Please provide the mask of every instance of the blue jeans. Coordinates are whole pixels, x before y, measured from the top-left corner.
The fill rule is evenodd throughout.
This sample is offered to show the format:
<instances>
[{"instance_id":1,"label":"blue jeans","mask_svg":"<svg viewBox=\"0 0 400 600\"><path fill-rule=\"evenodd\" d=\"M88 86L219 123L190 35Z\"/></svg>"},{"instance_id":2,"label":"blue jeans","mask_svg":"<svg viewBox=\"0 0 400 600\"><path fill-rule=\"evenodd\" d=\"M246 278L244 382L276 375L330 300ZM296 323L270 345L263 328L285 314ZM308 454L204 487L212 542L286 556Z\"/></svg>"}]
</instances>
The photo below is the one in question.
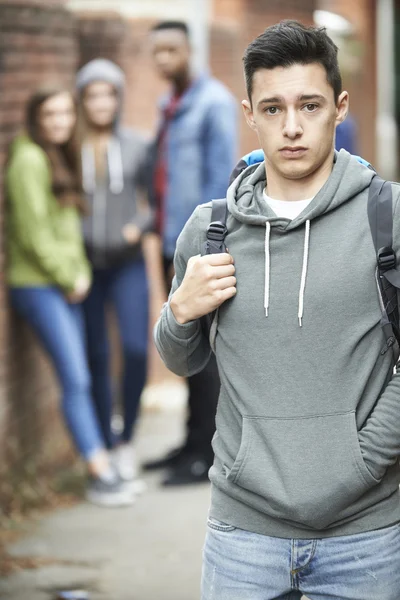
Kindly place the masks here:
<instances>
[{"instance_id":1,"label":"blue jeans","mask_svg":"<svg viewBox=\"0 0 400 600\"><path fill-rule=\"evenodd\" d=\"M103 441L91 397L90 388L90 377L85 352L83 323L81 306L68 304L61 292L57 288L49 287L15 287L10 290L11 303L19 315L23 317L33 328L52 361L62 389L62 409L67 426L78 450L85 459L89 459L94 453L104 447Z\"/></svg>"},{"instance_id":2,"label":"blue jeans","mask_svg":"<svg viewBox=\"0 0 400 600\"><path fill-rule=\"evenodd\" d=\"M283 539L247 532L209 518L203 559L202 600L300 600L303 593L310 600L400 600L400 524L383 529L354 535L318 539Z\"/></svg>"},{"instance_id":3,"label":"blue jeans","mask_svg":"<svg viewBox=\"0 0 400 600\"><path fill-rule=\"evenodd\" d=\"M112 448L115 444L111 428L111 421L113 405L112 380L110 369L110 347L106 315L108 304L115 310L121 343L124 364L121 391L124 415L124 428L121 440L127 442L131 439L138 412L140 398L146 381L148 334L148 288L144 261L140 259L118 267L94 271L92 288L84 304L87 333L87 343L90 371L91 369L93 396L104 438L108 448Z\"/></svg>"}]
</instances>

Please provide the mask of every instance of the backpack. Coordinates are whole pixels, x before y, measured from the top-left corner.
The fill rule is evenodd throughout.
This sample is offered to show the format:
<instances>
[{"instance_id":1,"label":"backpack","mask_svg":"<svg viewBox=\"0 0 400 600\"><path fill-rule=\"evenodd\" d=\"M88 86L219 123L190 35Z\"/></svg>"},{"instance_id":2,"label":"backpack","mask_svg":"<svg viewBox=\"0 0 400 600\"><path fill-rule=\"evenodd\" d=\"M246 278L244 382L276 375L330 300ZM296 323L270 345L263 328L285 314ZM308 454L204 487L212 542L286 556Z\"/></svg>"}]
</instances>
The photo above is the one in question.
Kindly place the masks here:
<instances>
[{"instance_id":1,"label":"backpack","mask_svg":"<svg viewBox=\"0 0 400 600\"><path fill-rule=\"evenodd\" d=\"M368 216L371 233L377 257L376 280L382 314L381 324L386 342L381 354L385 354L392 347L395 363L398 359L400 344L400 320L397 293L400 288L400 271L396 271L396 256L392 247L393 243L392 234L393 226L392 193L391 182L381 179L378 175L374 175L369 188L368 205ZM202 249L202 255L226 252L225 238L228 232L226 224L227 218L227 199L212 200L212 209L211 220L206 233L207 238ZM204 328L209 331L213 320L213 315L207 315L204 321ZM362 161L371 168L369 164Z\"/></svg>"}]
</instances>

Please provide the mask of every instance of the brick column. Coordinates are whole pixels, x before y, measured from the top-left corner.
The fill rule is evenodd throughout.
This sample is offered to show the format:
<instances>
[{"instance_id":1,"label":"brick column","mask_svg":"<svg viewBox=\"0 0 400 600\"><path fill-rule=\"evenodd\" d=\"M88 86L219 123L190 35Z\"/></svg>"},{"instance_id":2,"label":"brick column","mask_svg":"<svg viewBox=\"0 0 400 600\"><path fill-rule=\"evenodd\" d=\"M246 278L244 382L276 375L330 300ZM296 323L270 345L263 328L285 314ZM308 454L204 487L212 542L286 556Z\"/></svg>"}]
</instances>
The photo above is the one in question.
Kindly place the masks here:
<instances>
[{"instance_id":1,"label":"brick column","mask_svg":"<svg viewBox=\"0 0 400 600\"><path fill-rule=\"evenodd\" d=\"M37 466L47 463L53 463L70 451L70 445L62 424L58 404L58 391L48 363L35 341L32 334L9 310L3 272L5 264L3 230L1 226L0 281L0 480L10 482L2 486L1 506L6 506L11 495L15 495L19 471L26 480L28 468L34 473ZM64 8L61 0L43 2L28 0L13 0L4 2L0 0L0 218L2 225L5 206L3 191L3 174L7 148L14 135L23 127L24 111L27 98L40 83L53 81L72 86L77 59L74 18ZM6 467L12 467L13 479L5 477Z\"/></svg>"}]
</instances>

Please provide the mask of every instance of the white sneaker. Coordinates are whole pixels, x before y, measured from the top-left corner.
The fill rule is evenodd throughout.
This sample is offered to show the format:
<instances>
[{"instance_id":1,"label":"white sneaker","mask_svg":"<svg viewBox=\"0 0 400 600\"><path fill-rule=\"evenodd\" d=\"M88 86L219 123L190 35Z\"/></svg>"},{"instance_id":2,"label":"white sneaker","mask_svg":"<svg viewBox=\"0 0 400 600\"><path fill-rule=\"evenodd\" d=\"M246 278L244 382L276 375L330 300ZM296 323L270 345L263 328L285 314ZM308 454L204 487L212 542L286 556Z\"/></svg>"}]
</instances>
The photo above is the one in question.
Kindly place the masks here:
<instances>
[{"instance_id":1,"label":"white sneaker","mask_svg":"<svg viewBox=\"0 0 400 600\"><path fill-rule=\"evenodd\" d=\"M117 471L119 476L131 493L138 495L142 494L147 488L146 483L142 480L138 478L138 470L133 447L129 444L121 444L112 451L112 459L114 466Z\"/></svg>"},{"instance_id":2,"label":"white sneaker","mask_svg":"<svg viewBox=\"0 0 400 600\"><path fill-rule=\"evenodd\" d=\"M133 494L134 496L138 496L142 494L147 491L147 485L145 481L141 479L137 478L135 478L129 481L125 481L125 485L132 495Z\"/></svg>"},{"instance_id":3,"label":"white sneaker","mask_svg":"<svg viewBox=\"0 0 400 600\"><path fill-rule=\"evenodd\" d=\"M108 507L116 507L129 506L134 503L135 497L131 490L128 490L123 482L117 476L115 480L108 481L97 477L90 477L88 483L86 491L86 499L90 502L99 506Z\"/></svg>"}]
</instances>

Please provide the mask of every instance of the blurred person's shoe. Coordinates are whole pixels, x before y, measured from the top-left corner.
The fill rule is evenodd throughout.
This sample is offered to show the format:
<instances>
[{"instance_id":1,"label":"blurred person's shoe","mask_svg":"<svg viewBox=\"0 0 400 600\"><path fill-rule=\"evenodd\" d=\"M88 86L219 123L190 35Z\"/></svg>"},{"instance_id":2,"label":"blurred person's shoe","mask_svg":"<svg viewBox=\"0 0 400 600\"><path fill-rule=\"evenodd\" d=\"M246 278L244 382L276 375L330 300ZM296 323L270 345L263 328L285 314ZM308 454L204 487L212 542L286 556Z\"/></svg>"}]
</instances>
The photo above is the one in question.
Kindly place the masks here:
<instances>
[{"instance_id":1,"label":"blurred person's shoe","mask_svg":"<svg viewBox=\"0 0 400 600\"><path fill-rule=\"evenodd\" d=\"M121 480L125 483L127 488L135 495L139 495L145 492L147 488L146 483L138 477L138 469L134 450L131 444L121 444L112 450L111 455L112 462Z\"/></svg>"},{"instance_id":2,"label":"blurred person's shoe","mask_svg":"<svg viewBox=\"0 0 400 600\"><path fill-rule=\"evenodd\" d=\"M202 455L197 455L193 454L187 456L171 469L170 470L166 478L162 481L162 485L167 487L199 483L208 481L208 472L213 463L209 461Z\"/></svg>"},{"instance_id":3,"label":"blurred person's shoe","mask_svg":"<svg viewBox=\"0 0 400 600\"><path fill-rule=\"evenodd\" d=\"M57 594L55 598L55 600L89 600L89 593L84 590L72 590L70 591L61 591L57 592Z\"/></svg>"},{"instance_id":4,"label":"blurred person's shoe","mask_svg":"<svg viewBox=\"0 0 400 600\"><path fill-rule=\"evenodd\" d=\"M165 456L155 460L147 462L142 465L143 470L147 471L151 471L155 470L168 468L176 466L187 454L185 446L181 446L170 451Z\"/></svg>"},{"instance_id":5,"label":"blurred person's shoe","mask_svg":"<svg viewBox=\"0 0 400 600\"><path fill-rule=\"evenodd\" d=\"M120 478L116 472L112 474L108 474L104 478L91 476L89 478L85 496L88 501L94 504L105 507L119 507L132 505L135 500L135 495Z\"/></svg>"}]
</instances>

